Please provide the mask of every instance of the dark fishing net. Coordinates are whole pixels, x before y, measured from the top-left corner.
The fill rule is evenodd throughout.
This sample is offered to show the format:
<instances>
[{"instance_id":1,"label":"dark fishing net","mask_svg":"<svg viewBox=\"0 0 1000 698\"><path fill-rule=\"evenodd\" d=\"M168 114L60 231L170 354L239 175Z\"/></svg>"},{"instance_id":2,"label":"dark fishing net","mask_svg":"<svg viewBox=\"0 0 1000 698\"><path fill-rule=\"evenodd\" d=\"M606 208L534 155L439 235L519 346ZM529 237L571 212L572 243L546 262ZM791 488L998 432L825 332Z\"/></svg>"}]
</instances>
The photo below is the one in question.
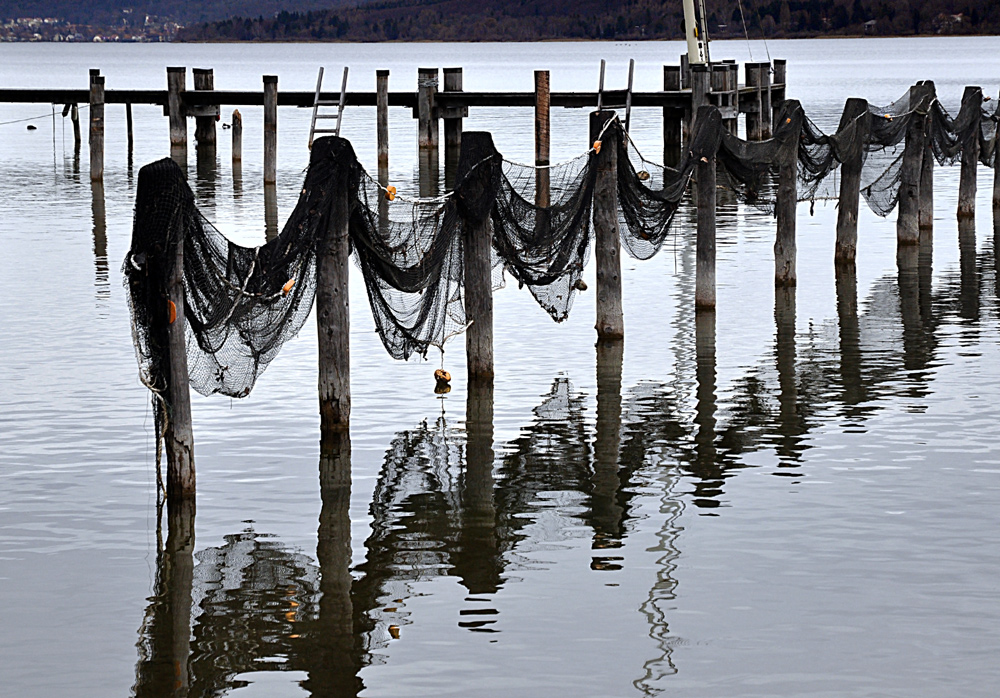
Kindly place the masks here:
<instances>
[{"instance_id":1,"label":"dark fishing net","mask_svg":"<svg viewBox=\"0 0 1000 698\"><path fill-rule=\"evenodd\" d=\"M526 286L543 309L558 323L568 317L580 278L589 258L591 239L591 211L595 179L594 154L590 152L565 163L545 168L537 168L504 160L496 172L496 197L491 213L494 249L502 268L518 282L519 287Z\"/></svg>"},{"instance_id":2,"label":"dark fishing net","mask_svg":"<svg viewBox=\"0 0 1000 698\"><path fill-rule=\"evenodd\" d=\"M644 260L651 258L658 252L669 235L674 217L699 161L717 150L723 127L720 113L715 109L696 127L691 143L677 168L667 167L644 158L617 122L617 189L619 209L619 227L621 244L633 258Z\"/></svg>"}]
</instances>

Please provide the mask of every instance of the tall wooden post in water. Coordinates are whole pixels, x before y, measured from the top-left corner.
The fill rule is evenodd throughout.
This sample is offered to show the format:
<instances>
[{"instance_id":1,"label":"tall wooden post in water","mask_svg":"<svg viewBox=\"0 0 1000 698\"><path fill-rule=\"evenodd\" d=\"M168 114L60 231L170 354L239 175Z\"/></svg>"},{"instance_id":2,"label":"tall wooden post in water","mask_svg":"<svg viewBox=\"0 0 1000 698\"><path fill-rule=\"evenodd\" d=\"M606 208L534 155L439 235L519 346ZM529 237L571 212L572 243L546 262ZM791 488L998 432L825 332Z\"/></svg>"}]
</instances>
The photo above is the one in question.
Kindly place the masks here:
<instances>
[{"instance_id":1,"label":"tall wooden post in water","mask_svg":"<svg viewBox=\"0 0 1000 698\"><path fill-rule=\"evenodd\" d=\"M775 258L775 284L779 287L795 286L797 282L796 269L796 227L798 143L804 114L801 106L797 100L786 100L783 113L788 120L779 124L778 129L791 129L791 135L779 151L779 180L775 208L777 232L774 248Z\"/></svg>"},{"instance_id":2,"label":"tall wooden post in water","mask_svg":"<svg viewBox=\"0 0 1000 698\"><path fill-rule=\"evenodd\" d=\"M198 115L195 120L196 124L195 137L197 146L216 146L216 119L214 115ZM194 90L199 91L214 91L214 69L204 69L194 68L193 72ZM200 107L197 112L202 112L213 108Z\"/></svg>"},{"instance_id":3,"label":"tall wooden post in water","mask_svg":"<svg viewBox=\"0 0 1000 698\"><path fill-rule=\"evenodd\" d=\"M276 184L277 130L277 89L278 77L273 75L264 75L263 79L264 99L264 184Z\"/></svg>"},{"instance_id":4,"label":"tall wooden post in water","mask_svg":"<svg viewBox=\"0 0 1000 698\"><path fill-rule=\"evenodd\" d=\"M710 153L704 153L697 165L697 219L695 304L696 310L714 310L716 305L716 154L715 149ZM721 116L718 109L713 106L703 106L699 111L696 128L719 128L721 124Z\"/></svg>"},{"instance_id":5,"label":"tall wooden post in water","mask_svg":"<svg viewBox=\"0 0 1000 698\"><path fill-rule=\"evenodd\" d=\"M380 173L388 168L389 142L388 113L388 86L390 70L376 70L376 78L377 94L376 98L377 124L377 152L378 168Z\"/></svg>"},{"instance_id":6,"label":"tall wooden post in water","mask_svg":"<svg viewBox=\"0 0 1000 698\"><path fill-rule=\"evenodd\" d=\"M977 86L966 86L962 101L963 111L969 110L969 117L972 122L970 126L970 136L966 142L962 143L961 165L957 217L971 219L975 217L975 208L977 189L977 169L979 157L980 145L979 141L980 133L981 112L983 97L981 88Z\"/></svg>"},{"instance_id":7,"label":"tall wooden post in water","mask_svg":"<svg viewBox=\"0 0 1000 698\"><path fill-rule=\"evenodd\" d=\"M617 166L619 124L607 124L616 117L615 111L596 111L590 115L590 143L601 142L600 152L594 157L597 170L595 181L593 216L595 233L596 281L596 328L599 339L622 339L624 335L620 257L620 245L618 225Z\"/></svg>"},{"instance_id":8,"label":"tall wooden post in water","mask_svg":"<svg viewBox=\"0 0 1000 698\"><path fill-rule=\"evenodd\" d=\"M535 205L546 209L550 204L550 171L547 167L550 163L550 73L546 70L535 70L534 75L535 101L535 160L536 172Z\"/></svg>"},{"instance_id":9,"label":"tall wooden post in water","mask_svg":"<svg viewBox=\"0 0 1000 698\"><path fill-rule=\"evenodd\" d=\"M920 173L918 217L919 243L923 244L933 238L934 196L934 174L935 160L930 136L931 118L924 118L924 147ZM933 81L921 81L916 84L924 86L928 95L928 100L936 96L936 89Z\"/></svg>"},{"instance_id":10,"label":"tall wooden post in water","mask_svg":"<svg viewBox=\"0 0 1000 698\"><path fill-rule=\"evenodd\" d=\"M870 130L869 109L867 100L856 98L849 98L846 103L838 129L838 133L846 133L850 128L853 136L849 147L842 155L844 160L841 166L841 182L839 196L835 258L835 264L854 264L856 258L857 236L861 180L866 136Z\"/></svg>"},{"instance_id":11,"label":"tall wooden post in water","mask_svg":"<svg viewBox=\"0 0 1000 698\"><path fill-rule=\"evenodd\" d=\"M187 361L184 272L184 237L182 233L167 240L166 257L170 261L166 278L166 300L173 305L173 320L167 326L169 380L168 391L169 412L163 435L168 465L167 483L166 487L168 500L180 498L194 497L196 490L189 380Z\"/></svg>"},{"instance_id":12,"label":"tall wooden post in water","mask_svg":"<svg viewBox=\"0 0 1000 698\"><path fill-rule=\"evenodd\" d=\"M168 105L171 156L184 170L187 160L187 124L185 107L183 103L183 93L186 88L186 67L167 67Z\"/></svg>"},{"instance_id":13,"label":"tall wooden post in water","mask_svg":"<svg viewBox=\"0 0 1000 698\"><path fill-rule=\"evenodd\" d=\"M900 183L897 220L897 245L919 245L919 216L921 173L925 148L927 99L929 88L924 85L915 85L910 88L909 98L910 107L914 112L908 125L900 174Z\"/></svg>"},{"instance_id":14,"label":"tall wooden post in water","mask_svg":"<svg viewBox=\"0 0 1000 698\"><path fill-rule=\"evenodd\" d=\"M491 261L492 227L490 212L495 193L493 186L495 168L499 166L498 157L489 157L496 152L491 133L473 131L464 133L457 177L462 184L459 200L460 210L466 224L467 236L464 242L464 296L466 319L470 324L466 331L466 343L468 374L469 379L491 379L494 375L492 275Z\"/></svg>"},{"instance_id":15,"label":"tall wooden post in water","mask_svg":"<svg viewBox=\"0 0 1000 698\"><path fill-rule=\"evenodd\" d=\"M104 164L104 133L105 111L105 77L92 72L90 78L90 136L89 140L90 160L90 175L92 180L103 180Z\"/></svg>"},{"instance_id":16,"label":"tall wooden post in water","mask_svg":"<svg viewBox=\"0 0 1000 698\"><path fill-rule=\"evenodd\" d=\"M350 363L349 262L349 204L351 193L345 187L335 192L325 233L317 244L316 315L317 319L319 372L318 381L321 424L321 435L346 430L349 425L351 406L350 377ZM314 145L311 158L332 157L339 161L338 166L343 167L356 158L351 142L339 137L322 140L329 141L329 152Z\"/></svg>"}]
</instances>

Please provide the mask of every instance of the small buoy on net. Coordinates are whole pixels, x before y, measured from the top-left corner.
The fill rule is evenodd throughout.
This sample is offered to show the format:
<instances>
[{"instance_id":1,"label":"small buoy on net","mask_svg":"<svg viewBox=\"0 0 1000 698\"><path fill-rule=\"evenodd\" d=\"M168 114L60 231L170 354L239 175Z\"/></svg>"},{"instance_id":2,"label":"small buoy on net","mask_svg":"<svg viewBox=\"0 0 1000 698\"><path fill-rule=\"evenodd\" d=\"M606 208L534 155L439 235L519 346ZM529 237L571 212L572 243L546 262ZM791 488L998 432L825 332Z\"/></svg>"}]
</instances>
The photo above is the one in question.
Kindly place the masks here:
<instances>
[{"instance_id":1,"label":"small buoy on net","mask_svg":"<svg viewBox=\"0 0 1000 698\"><path fill-rule=\"evenodd\" d=\"M283 295L287 296L296 282L295 278L290 279L283 285L282 290Z\"/></svg>"},{"instance_id":2,"label":"small buoy on net","mask_svg":"<svg viewBox=\"0 0 1000 698\"><path fill-rule=\"evenodd\" d=\"M704 156L700 158L700 161L704 163L708 163L709 161L707 157L705 156Z\"/></svg>"},{"instance_id":3,"label":"small buoy on net","mask_svg":"<svg viewBox=\"0 0 1000 698\"><path fill-rule=\"evenodd\" d=\"M175 322L177 313L175 303L171 300L167 300L168 318L168 324L172 324Z\"/></svg>"},{"instance_id":4,"label":"small buoy on net","mask_svg":"<svg viewBox=\"0 0 1000 698\"><path fill-rule=\"evenodd\" d=\"M32 124L28 124L27 126L27 130L30 131L38 130L37 129L37 127Z\"/></svg>"},{"instance_id":5,"label":"small buoy on net","mask_svg":"<svg viewBox=\"0 0 1000 698\"><path fill-rule=\"evenodd\" d=\"M602 142L600 140L596 140L593 145L593 148L596 154L599 154L601 149Z\"/></svg>"},{"instance_id":6,"label":"small buoy on net","mask_svg":"<svg viewBox=\"0 0 1000 698\"><path fill-rule=\"evenodd\" d=\"M890 121L894 120L893 119L891 115L891 114L886 114L885 113L884 118Z\"/></svg>"},{"instance_id":7,"label":"small buoy on net","mask_svg":"<svg viewBox=\"0 0 1000 698\"><path fill-rule=\"evenodd\" d=\"M451 379L450 373L442 369L437 369L434 373L436 384L434 390L435 394L445 394L451 391L450 381Z\"/></svg>"},{"instance_id":8,"label":"small buoy on net","mask_svg":"<svg viewBox=\"0 0 1000 698\"><path fill-rule=\"evenodd\" d=\"M786 118L786 124L792 123L791 122L791 118L789 117L790 118Z\"/></svg>"},{"instance_id":9,"label":"small buoy on net","mask_svg":"<svg viewBox=\"0 0 1000 698\"><path fill-rule=\"evenodd\" d=\"M646 181L650 179L650 175L648 171L641 170L637 172L637 178L641 181Z\"/></svg>"},{"instance_id":10,"label":"small buoy on net","mask_svg":"<svg viewBox=\"0 0 1000 698\"><path fill-rule=\"evenodd\" d=\"M386 186L386 196L389 201L393 201L395 198L397 190L395 186Z\"/></svg>"},{"instance_id":11,"label":"small buoy on net","mask_svg":"<svg viewBox=\"0 0 1000 698\"><path fill-rule=\"evenodd\" d=\"M580 291L585 291L589 288L582 278L578 278L573 285L573 288Z\"/></svg>"}]
</instances>

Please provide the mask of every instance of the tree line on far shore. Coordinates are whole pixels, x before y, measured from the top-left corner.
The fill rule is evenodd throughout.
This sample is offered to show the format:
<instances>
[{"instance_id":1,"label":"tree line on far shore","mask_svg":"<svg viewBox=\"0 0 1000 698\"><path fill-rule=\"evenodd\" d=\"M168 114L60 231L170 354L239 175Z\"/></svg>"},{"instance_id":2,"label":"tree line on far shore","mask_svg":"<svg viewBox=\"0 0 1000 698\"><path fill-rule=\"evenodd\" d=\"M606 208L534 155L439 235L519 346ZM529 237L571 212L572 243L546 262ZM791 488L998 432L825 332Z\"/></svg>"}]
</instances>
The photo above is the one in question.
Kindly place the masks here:
<instances>
[{"instance_id":1,"label":"tree line on far shore","mask_svg":"<svg viewBox=\"0 0 1000 698\"><path fill-rule=\"evenodd\" d=\"M271 16L239 17L190 25L180 30L178 39L184 41L512 41L561 40L655 40L683 38L683 16L681 0L478 0L392 0L372 2L354 7L296 12L283 10ZM808 37L850 35L874 35L879 36L1000 34L1000 3L996 0L743 0L742 5L736 0L707 0L709 36L717 38L751 37Z\"/></svg>"}]
</instances>

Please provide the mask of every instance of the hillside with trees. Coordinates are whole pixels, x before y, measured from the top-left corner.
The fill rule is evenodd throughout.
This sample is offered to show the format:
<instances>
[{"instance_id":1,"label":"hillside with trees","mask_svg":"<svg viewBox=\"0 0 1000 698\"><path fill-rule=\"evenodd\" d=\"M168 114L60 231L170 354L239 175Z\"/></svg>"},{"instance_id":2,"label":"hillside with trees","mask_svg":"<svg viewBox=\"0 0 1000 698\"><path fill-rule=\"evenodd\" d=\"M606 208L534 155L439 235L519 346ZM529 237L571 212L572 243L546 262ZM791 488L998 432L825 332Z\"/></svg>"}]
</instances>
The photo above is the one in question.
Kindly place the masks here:
<instances>
[{"instance_id":1,"label":"hillside with trees","mask_svg":"<svg viewBox=\"0 0 1000 698\"><path fill-rule=\"evenodd\" d=\"M178 34L181 41L519 41L574 39L632 40L683 38L683 14L680 0L462 0L397 0L337 9L301 12L284 11L274 15L231 19L187 27ZM751 37L806 37L848 35L983 34L1000 33L1000 0L743 0L742 11L737 0L707 0L709 34L717 38L743 36L745 26Z\"/></svg>"}]
</instances>

